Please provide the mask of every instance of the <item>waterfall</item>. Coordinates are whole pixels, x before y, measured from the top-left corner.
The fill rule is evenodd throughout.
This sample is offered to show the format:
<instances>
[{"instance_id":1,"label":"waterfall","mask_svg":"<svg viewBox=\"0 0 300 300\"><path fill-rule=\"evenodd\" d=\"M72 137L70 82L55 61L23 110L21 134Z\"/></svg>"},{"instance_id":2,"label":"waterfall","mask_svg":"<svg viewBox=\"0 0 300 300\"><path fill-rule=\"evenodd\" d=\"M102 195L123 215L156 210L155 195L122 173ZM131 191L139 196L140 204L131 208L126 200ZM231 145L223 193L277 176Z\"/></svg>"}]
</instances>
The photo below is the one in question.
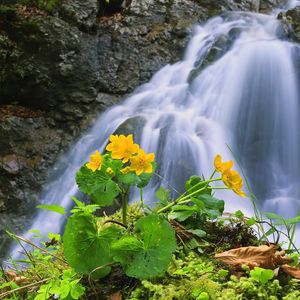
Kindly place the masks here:
<instances>
[{"instance_id":1,"label":"waterfall","mask_svg":"<svg viewBox=\"0 0 300 300\"><path fill-rule=\"evenodd\" d=\"M45 189L41 197L43 202L49 204L58 204L68 208L72 205L71 196L77 193L75 173L96 149L103 151L110 135L116 132L133 133L136 141L148 152L155 152L159 173L165 180L155 176L143 193L148 204L154 201L154 193L161 185L166 186L166 182L179 191L183 190L185 180L192 174L209 176L213 170L213 158L218 152L226 159L233 159L228 144L239 159L257 197L262 211L272 211L287 217L299 214L300 205L299 196L300 169L299 106L297 79L293 62L293 54L300 46L288 41L281 40L276 36L280 26L275 17L252 13L232 12L212 19L202 26L195 26L183 60L172 65L167 65L155 74L151 80L137 89L133 94L120 105L114 106L99 116L92 128L79 139L56 165L56 178ZM39 229L43 233L60 231L64 221L61 216L52 212L40 211L34 221L31 229ZM216 193L217 197L224 198L227 211L241 210L251 213L250 201L237 197L230 191ZM133 192L132 202L137 196ZM290 5L295 5L296 1L292 1Z\"/></svg>"}]
</instances>

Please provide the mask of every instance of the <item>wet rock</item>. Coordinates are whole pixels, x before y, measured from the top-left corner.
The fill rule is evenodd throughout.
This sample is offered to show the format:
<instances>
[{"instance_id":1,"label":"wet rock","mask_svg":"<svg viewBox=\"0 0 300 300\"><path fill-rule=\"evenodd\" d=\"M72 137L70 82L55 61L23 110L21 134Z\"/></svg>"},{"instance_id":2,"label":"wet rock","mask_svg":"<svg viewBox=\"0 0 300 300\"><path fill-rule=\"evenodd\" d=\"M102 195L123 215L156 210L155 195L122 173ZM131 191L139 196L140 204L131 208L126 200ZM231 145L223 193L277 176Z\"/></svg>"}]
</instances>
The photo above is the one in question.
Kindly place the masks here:
<instances>
[{"instance_id":1,"label":"wet rock","mask_svg":"<svg viewBox=\"0 0 300 300\"><path fill-rule=\"evenodd\" d=\"M298 42L300 42L300 6L286 12L284 20L290 25L291 33L294 39Z\"/></svg>"},{"instance_id":2,"label":"wet rock","mask_svg":"<svg viewBox=\"0 0 300 300\"><path fill-rule=\"evenodd\" d=\"M265 13L270 13L273 9L282 7L282 8L287 4L288 0L260 0L260 6L259 8L260 12Z\"/></svg>"},{"instance_id":3,"label":"wet rock","mask_svg":"<svg viewBox=\"0 0 300 300\"><path fill-rule=\"evenodd\" d=\"M35 207L40 201L39 196L40 188L45 183L50 166L56 161L61 153L69 144L71 140L69 135L62 131L58 131L53 125L53 120L43 117L25 118L14 116L9 116L0 121L0 215L1 225L14 232L21 233L30 223L35 212ZM2 231L0 241L0 258L8 246L7 239L3 239L5 236Z\"/></svg>"},{"instance_id":4,"label":"wet rock","mask_svg":"<svg viewBox=\"0 0 300 300\"><path fill-rule=\"evenodd\" d=\"M99 106L101 110L105 110L108 107L110 107L120 102L120 100L124 97L121 97L117 95L113 95L105 93L98 93L96 100L97 103L99 103Z\"/></svg>"},{"instance_id":5,"label":"wet rock","mask_svg":"<svg viewBox=\"0 0 300 300\"><path fill-rule=\"evenodd\" d=\"M73 23L83 29L87 30L94 26L96 22L96 18L98 13L99 7L99 0L84 0L86 1L78 0L71 0L67 1L63 1L61 5L58 10L59 16L63 19L67 20L72 23Z\"/></svg>"},{"instance_id":6,"label":"wet rock","mask_svg":"<svg viewBox=\"0 0 300 300\"><path fill-rule=\"evenodd\" d=\"M25 161L24 157L19 157L14 154L11 154L4 156L2 159L1 167L7 172L10 174L16 175L17 174L21 171L23 166L24 166Z\"/></svg>"},{"instance_id":7,"label":"wet rock","mask_svg":"<svg viewBox=\"0 0 300 300\"><path fill-rule=\"evenodd\" d=\"M133 134L134 136L135 142L140 143L142 136L142 129L143 129L146 122L145 118L140 116L139 116L132 118L128 119L121 124L118 128L114 134L125 134L123 135Z\"/></svg>"}]
</instances>

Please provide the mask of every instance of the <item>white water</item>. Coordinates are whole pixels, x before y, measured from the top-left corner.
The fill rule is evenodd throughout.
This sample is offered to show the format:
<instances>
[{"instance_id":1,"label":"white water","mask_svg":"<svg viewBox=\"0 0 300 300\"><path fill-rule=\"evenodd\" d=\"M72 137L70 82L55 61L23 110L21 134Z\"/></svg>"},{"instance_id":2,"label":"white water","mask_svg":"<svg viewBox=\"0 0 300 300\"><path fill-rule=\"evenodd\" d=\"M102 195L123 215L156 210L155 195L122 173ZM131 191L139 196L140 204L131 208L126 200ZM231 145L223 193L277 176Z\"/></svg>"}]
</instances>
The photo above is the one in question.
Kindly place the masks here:
<instances>
[{"instance_id":1,"label":"white water","mask_svg":"<svg viewBox=\"0 0 300 300\"><path fill-rule=\"evenodd\" d=\"M191 174L209 176L213 170L213 158L218 152L226 159L233 159L227 145L232 148L239 159L261 204L262 211L273 211L287 217L299 214L299 175L300 159L298 153L300 149L298 125L300 125L297 79L293 65L293 51L299 46L289 42L280 40L276 36L278 24L275 17L257 14L237 12L214 18L203 26L196 26L183 60L173 65L167 65L153 76L150 82L140 87L121 105L113 107L100 116L89 132L85 134L57 164L56 169L57 178L48 185L41 198L44 203L51 204L57 203L69 209L72 204L70 197L76 193L75 173L96 149L103 150L110 134L114 133L123 122L129 122L134 129L135 139L147 152L155 152L158 165L158 173L181 192L185 181ZM64 221L60 215L42 210L35 219L31 229L39 229L43 233L60 231ZM226 210L233 211L240 209L252 214L250 201L236 197L231 191L216 194L226 200ZM146 201L153 202L153 193L161 184L166 186L166 182L156 177L144 194ZM203 62L212 50L217 53L214 62L203 68ZM289 5L293 6L299 1L292 1Z\"/></svg>"}]
</instances>

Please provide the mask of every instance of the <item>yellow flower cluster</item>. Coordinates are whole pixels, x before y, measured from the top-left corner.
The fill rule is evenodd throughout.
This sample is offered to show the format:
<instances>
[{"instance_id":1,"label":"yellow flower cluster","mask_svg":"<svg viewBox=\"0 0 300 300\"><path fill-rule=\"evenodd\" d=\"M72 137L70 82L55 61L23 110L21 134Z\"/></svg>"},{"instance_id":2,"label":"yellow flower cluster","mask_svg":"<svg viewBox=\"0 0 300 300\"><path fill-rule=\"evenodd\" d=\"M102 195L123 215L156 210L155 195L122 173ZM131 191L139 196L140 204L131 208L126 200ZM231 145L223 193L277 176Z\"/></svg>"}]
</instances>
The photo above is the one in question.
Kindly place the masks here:
<instances>
[{"instance_id":1,"label":"yellow flower cluster","mask_svg":"<svg viewBox=\"0 0 300 300\"><path fill-rule=\"evenodd\" d=\"M120 159L124 163L128 162L132 155L137 153L139 149L139 145L138 144L134 144L132 135L125 136L123 135L117 136L119 135L111 135L110 138L110 143L107 145L106 150L111 152L111 157L114 159Z\"/></svg>"},{"instance_id":2,"label":"yellow flower cluster","mask_svg":"<svg viewBox=\"0 0 300 300\"><path fill-rule=\"evenodd\" d=\"M102 157L99 151L97 149L96 152L94 154L90 155L90 162L86 164L87 168L91 169L94 173L97 170L101 170L102 164Z\"/></svg>"},{"instance_id":3,"label":"yellow flower cluster","mask_svg":"<svg viewBox=\"0 0 300 300\"><path fill-rule=\"evenodd\" d=\"M124 174L128 174L130 171L134 171L138 175L142 174L143 172L148 173L152 173L153 168L152 167L152 163L155 157L154 153L147 154L140 148L138 144L134 144L132 135L125 136L123 135L111 135L110 139L110 143L106 148L106 150L111 152L111 157L114 159L121 159L123 163L130 161L130 166L125 167L120 171Z\"/></svg>"},{"instance_id":4,"label":"yellow flower cluster","mask_svg":"<svg viewBox=\"0 0 300 300\"><path fill-rule=\"evenodd\" d=\"M152 173L153 169L152 164L154 161L155 157L154 153L146 154L143 149L140 149L139 145L134 143L132 135L125 136L123 135L110 135L110 142L105 149L111 153L111 159L117 159L122 160L123 163L127 163L130 162L130 165L125 167L120 171L124 174L127 174L132 171L136 173L137 175L141 175L143 172L148 173ZM90 162L85 165L94 172L97 170L101 170L102 164L102 159L101 155L98 150L90 156ZM107 168L106 173L111 176L113 174L113 170L111 168Z\"/></svg>"},{"instance_id":5,"label":"yellow flower cluster","mask_svg":"<svg viewBox=\"0 0 300 300\"><path fill-rule=\"evenodd\" d=\"M222 163L222 158L218 153L215 158L214 163L215 169L222 174L222 180L226 186L232 190L237 194L243 197L246 197L246 194L241 190L243 185L243 181L240 175L237 171L231 169L233 166L233 161L223 162Z\"/></svg>"}]
</instances>

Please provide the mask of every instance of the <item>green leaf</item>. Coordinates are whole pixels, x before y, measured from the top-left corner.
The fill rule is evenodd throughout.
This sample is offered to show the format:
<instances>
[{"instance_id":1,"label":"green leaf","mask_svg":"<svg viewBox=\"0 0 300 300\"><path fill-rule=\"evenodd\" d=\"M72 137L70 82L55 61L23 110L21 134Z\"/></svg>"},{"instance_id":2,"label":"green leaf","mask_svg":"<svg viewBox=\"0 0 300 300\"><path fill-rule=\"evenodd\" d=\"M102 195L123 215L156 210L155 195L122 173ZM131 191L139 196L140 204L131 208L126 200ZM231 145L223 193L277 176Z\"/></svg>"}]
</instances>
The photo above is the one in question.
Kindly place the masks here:
<instances>
[{"instance_id":1,"label":"green leaf","mask_svg":"<svg viewBox=\"0 0 300 300\"><path fill-rule=\"evenodd\" d=\"M111 226L106 228L99 232L97 226L95 218L91 214L83 213L77 213L68 218L63 238L64 244L64 252L66 259L72 268L74 268L77 273L88 274L96 268L107 264L113 261L110 255L110 245L113 239L117 239L121 236L121 232L119 228ZM101 278L107 275L111 269L110 267L105 267L93 273L93 278Z\"/></svg>"},{"instance_id":2,"label":"green leaf","mask_svg":"<svg viewBox=\"0 0 300 300\"><path fill-rule=\"evenodd\" d=\"M211 189L208 188L208 183L207 185L207 183L200 184L206 179L196 176L191 176L186 182L185 187L188 195L189 194L190 194L206 186L207 186L204 190L200 191L194 195L194 197L198 197L202 194L207 194L211 195Z\"/></svg>"},{"instance_id":3,"label":"green leaf","mask_svg":"<svg viewBox=\"0 0 300 300\"><path fill-rule=\"evenodd\" d=\"M93 213L98 209L102 207L97 204L88 204L90 205L76 206L69 212L73 213L84 212L92 214Z\"/></svg>"},{"instance_id":4,"label":"green leaf","mask_svg":"<svg viewBox=\"0 0 300 300\"><path fill-rule=\"evenodd\" d=\"M156 277L162 275L167 269L172 257L172 253L176 250L176 245L175 232L171 225L164 219L155 214L151 214L138 220L135 225L135 236L121 238L120 240L112 244L112 251L115 261L120 262L126 273L129 276L141 279L146 279Z\"/></svg>"},{"instance_id":5,"label":"green leaf","mask_svg":"<svg viewBox=\"0 0 300 300\"><path fill-rule=\"evenodd\" d=\"M268 236L276 232L276 229L275 228L271 228L264 234L267 236Z\"/></svg>"},{"instance_id":6,"label":"green leaf","mask_svg":"<svg viewBox=\"0 0 300 300\"><path fill-rule=\"evenodd\" d=\"M277 220L286 221L284 218L274 213L270 213L268 212L264 214L270 219L274 219Z\"/></svg>"},{"instance_id":7,"label":"green leaf","mask_svg":"<svg viewBox=\"0 0 300 300\"><path fill-rule=\"evenodd\" d=\"M298 254L294 253L288 256L293 259L292 263L290 263L291 266L296 267L298 266L299 262L299 260L300 254Z\"/></svg>"},{"instance_id":8,"label":"green leaf","mask_svg":"<svg viewBox=\"0 0 300 300\"><path fill-rule=\"evenodd\" d=\"M51 240L54 239L59 242L60 240L61 242L61 235L60 234L50 233L52 232L48 233L47 237Z\"/></svg>"},{"instance_id":9,"label":"green leaf","mask_svg":"<svg viewBox=\"0 0 300 300\"><path fill-rule=\"evenodd\" d=\"M40 286L39 290L38 290L37 294L34 299L37 300L42 300L49 299L50 295L49 291L50 291L51 286L51 282L48 284L47 284Z\"/></svg>"},{"instance_id":10,"label":"green leaf","mask_svg":"<svg viewBox=\"0 0 300 300\"><path fill-rule=\"evenodd\" d=\"M143 250L143 243L135 237L133 236L126 236L128 237L124 237L118 241L114 242L112 246L114 258L114 260L118 262L122 265L126 265L128 257L121 251L115 250L118 249L124 249L127 253L131 252L131 255L136 254L141 251Z\"/></svg>"},{"instance_id":11,"label":"green leaf","mask_svg":"<svg viewBox=\"0 0 300 300\"><path fill-rule=\"evenodd\" d=\"M208 194L203 194L198 198L204 203L205 209L211 219L215 219L223 214L224 208L224 204L225 206L224 200L220 200Z\"/></svg>"},{"instance_id":12,"label":"green leaf","mask_svg":"<svg viewBox=\"0 0 300 300\"><path fill-rule=\"evenodd\" d=\"M198 295L197 300L209 300L210 298L207 292L201 292L199 296Z\"/></svg>"},{"instance_id":13,"label":"green leaf","mask_svg":"<svg viewBox=\"0 0 300 300\"><path fill-rule=\"evenodd\" d=\"M197 207L193 206L183 205L175 205L172 207L172 211L189 211L198 212L198 211Z\"/></svg>"},{"instance_id":14,"label":"green leaf","mask_svg":"<svg viewBox=\"0 0 300 300\"><path fill-rule=\"evenodd\" d=\"M57 205L40 205L36 206L37 208L46 210L58 213L63 215L65 214L65 210L64 207Z\"/></svg>"},{"instance_id":15,"label":"green leaf","mask_svg":"<svg viewBox=\"0 0 300 300\"><path fill-rule=\"evenodd\" d=\"M119 194L119 188L117 184L106 174L103 167L100 171L94 172L83 165L76 175L76 181L78 185L80 191L90 196L98 205L103 206L111 205L116 196Z\"/></svg>"},{"instance_id":16,"label":"green leaf","mask_svg":"<svg viewBox=\"0 0 300 300\"><path fill-rule=\"evenodd\" d=\"M86 205L74 196L72 196L71 199L75 202L78 207L83 207Z\"/></svg>"},{"instance_id":17,"label":"green leaf","mask_svg":"<svg viewBox=\"0 0 300 300\"><path fill-rule=\"evenodd\" d=\"M191 230L193 229L189 230L186 230L189 232L201 238L205 237L207 234L206 232L200 229Z\"/></svg>"},{"instance_id":18,"label":"green leaf","mask_svg":"<svg viewBox=\"0 0 300 300\"><path fill-rule=\"evenodd\" d=\"M242 219L244 217L244 213L240 210L239 210L235 212L234 215L236 218Z\"/></svg>"},{"instance_id":19,"label":"green leaf","mask_svg":"<svg viewBox=\"0 0 300 300\"><path fill-rule=\"evenodd\" d=\"M246 221L246 225L251 226L253 226L256 222L255 218L253 217L252 217Z\"/></svg>"},{"instance_id":20,"label":"green leaf","mask_svg":"<svg viewBox=\"0 0 300 300\"><path fill-rule=\"evenodd\" d=\"M164 189L161 185L158 190L155 192L155 196L160 202L161 203L164 205L168 205L169 201L168 202L169 198L170 191L166 189Z\"/></svg>"},{"instance_id":21,"label":"green leaf","mask_svg":"<svg viewBox=\"0 0 300 300\"><path fill-rule=\"evenodd\" d=\"M83 295L85 291L85 287L83 287L80 283L79 285L78 280L76 280L72 282L71 281L70 292L72 299L78 299Z\"/></svg>"},{"instance_id":22,"label":"green leaf","mask_svg":"<svg viewBox=\"0 0 300 300\"><path fill-rule=\"evenodd\" d=\"M194 238L190 239L190 240L186 242L186 247L191 250L195 249L200 246L201 246L195 238Z\"/></svg>"},{"instance_id":23,"label":"green leaf","mask_svg":"<svg viewBox=\"0 0 300 300\"><path fill-rule=\"evenodd\" d=\"M195 204L196 204L197 207L199 212L201 212L205 210L205 203L201 200L195 197L191 197L191 201Z\"/></svg>"},{"instance_id":24,"label":"green leaf","mask_svg":"<svg viewBox=\"0 0 300 300\"><path fill-rule=\"evenodd\" d=\"M70 291L70 282L66 280L64 280L61 282L60 291L60 298L63 299L67 297L69 295Z\"/></svg>"},{"instance_id":25,"label":"green leaf","mask_svg":"<svg viewBox=\"0 0 300 300\"><path fill-rule=\"evenodd\" d=\"M188 211L184 210L186 211L172 211L168 214L168 218L170 219L174 219L180 221L178 222L182 222L184 221L190 217L194 214L194 211Z\"/></svg>"},{"instance_id":26,"label":"green leaf","mask_svg":"<svg viewBox=\"0 0 300 300\"><path fill-rule=\"evenodd\" d=\"M136 174L132 172L131 172L127 174L125 174L119 173L117 177L118 177L118 181L123 183L127 185L136 185L138 181L138 178Z\"/></svg>"},{"instance_id":27,"label":"green leaf","mask_svg":"<svg viewBox=\"0 0 300 300\"><path fill-rule=\"evenodd\" d=\"M106 170L109 166L112 169L115 174L120 173L120 171L123 167L123 164L121 160L113 159L112 160L110 156L102 156L104 157L103 166L103 171L106 172Z\"/></svg>"},{"instance_id":28,"label":"green leaf","mask_svg":"<svg viewBox=\"0 0 300 300\"><path fill-rule=\"evenodd\" d=\"M73 278L77 273L72 269L67 269L63 271L62 278L66 280L69 280Z\"/></svg>"},{"instance_id":29,"label":"green leaf","mask_svg":"<svg viewBox=\"0 0 300 300\"><path fill-rule=\"evenodd\" d=\"M300 216L296 216L298 217L291 218L287 220L286 219L286 223L291 225L294 224L299 224L300 222Z\"/></svg>"},{"instance_id":30,"label":"green leaf","mask_svg":"<svg viewBox=\"0 0 300 300\"><path fill-rule=\"evenodd\" d=\"M262 283L266 283L274 277L274 272L272 270L264 269L259 267L255 267L254 269L250 271L250 276L255 279Z\"/></svg>"},{"instance_id":31,"label":"green leaf","mask_svg":"<svg viewBox=\"0 0 300 300\"><path fill-rule=\"evenodd\" d=\"M224 269L220 269L217 274L218 274L218 276L222 278L223 277L227 277L229 273L229 271Z\"/></svg>"}]
</instances>

